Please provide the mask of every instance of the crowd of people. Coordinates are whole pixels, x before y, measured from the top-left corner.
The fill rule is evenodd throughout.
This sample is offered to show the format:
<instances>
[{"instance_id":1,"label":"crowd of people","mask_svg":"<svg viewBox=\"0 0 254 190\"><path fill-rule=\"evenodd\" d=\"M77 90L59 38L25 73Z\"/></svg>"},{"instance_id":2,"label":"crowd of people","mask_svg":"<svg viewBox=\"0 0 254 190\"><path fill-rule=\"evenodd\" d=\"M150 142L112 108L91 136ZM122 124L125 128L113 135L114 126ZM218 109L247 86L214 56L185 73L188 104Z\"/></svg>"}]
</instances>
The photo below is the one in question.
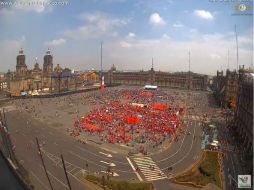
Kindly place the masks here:
<instances>
[{"instance_id":1,"label":"crowd of people","mask_svg":"<svg viewBox=\"0 0 254 190\"><path fill-rule=\"evenodd\" d=\"M173 135L182 124L179 117L184 114L184 110L183 106L170 104L174 101L174 97L170 96L162 91L127 90L117 90L119 91L109 92L101 95L100 99L101 103L99 107L91 111L75 121L74 128L76 136L83 132L95 135L97 135L101 141L112 143L127 143L131 141L138 143L158 143L162 142L167 138Z\"/></svg>"}]
</instances>

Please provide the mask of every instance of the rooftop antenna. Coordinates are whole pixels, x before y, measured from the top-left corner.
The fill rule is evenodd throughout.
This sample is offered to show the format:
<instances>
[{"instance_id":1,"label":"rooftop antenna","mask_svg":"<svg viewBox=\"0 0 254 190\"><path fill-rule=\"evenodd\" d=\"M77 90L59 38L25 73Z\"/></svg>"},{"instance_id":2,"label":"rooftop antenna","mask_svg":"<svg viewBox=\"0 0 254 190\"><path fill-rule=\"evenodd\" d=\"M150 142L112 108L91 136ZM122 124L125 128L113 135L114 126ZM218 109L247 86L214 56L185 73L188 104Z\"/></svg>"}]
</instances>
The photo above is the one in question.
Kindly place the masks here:
<instances>
[{"instance_id":1,"label":"rooftop antenna","mask_svg":"<svg viewBox=\"0 0 254 190\"><path fill-rule=\"evenodd\" d=\"M228 55L227 59L228 61L227 68L229 71L229 48L228 51Z\"/></svg>"},{"instance_id":2,"label":"rooftop antenna","mask_svg":"<svg viewBox=\"0 0 254 190\"><path fill-rule=\"evenodd\" d=\"M236 42L236 46L237 50L236 48L237 52L237 66L236 70L238 71L238 38L237 34L236 25L235 26L235 32Z\"/></svg>"}]
</instances>

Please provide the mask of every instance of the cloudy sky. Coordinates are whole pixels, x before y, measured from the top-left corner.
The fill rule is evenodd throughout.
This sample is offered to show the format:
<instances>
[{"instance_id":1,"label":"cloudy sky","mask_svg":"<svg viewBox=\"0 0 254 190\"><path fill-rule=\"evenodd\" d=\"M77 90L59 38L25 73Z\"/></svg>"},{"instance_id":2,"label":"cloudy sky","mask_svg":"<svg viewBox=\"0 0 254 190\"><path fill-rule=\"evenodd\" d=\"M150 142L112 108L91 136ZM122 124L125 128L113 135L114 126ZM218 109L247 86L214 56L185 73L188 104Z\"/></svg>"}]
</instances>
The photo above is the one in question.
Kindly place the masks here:
<instances>
[{"instance_id":1,"label":"cloudy sky","mask_svg":"<svg viewBox=\"0 0 254 190\"><path fill-rule=\"evenodd\" d=\"M229 69L236 69L235 24L237 28L239 47L239 65L253 66L252 45L253 41L252 8L252 4L244 3L250 10L240 12L236 8L241 2L222 2L214 0L148 0L144 1L138 0L80 0L58 1L42 0L10 1L0 0L0 71L15 70L16 57L21 46L26 54L26 64L32 69L37 56L39 64L43 65L43 57L48 47L52 50L54 58L54 65L59 64L63 67L79 70L84 70L93 68L100 69L100 42L103 41L103 70L109 69L114 63L118 70L147 70L151 68L151 61L153 56L155 70L167 71L171 72L188 70L188 54L190 50L191 69L194 73L215 74L217 69L228 69L228 51L229 53Z\"/></svg>"}]
</instances>

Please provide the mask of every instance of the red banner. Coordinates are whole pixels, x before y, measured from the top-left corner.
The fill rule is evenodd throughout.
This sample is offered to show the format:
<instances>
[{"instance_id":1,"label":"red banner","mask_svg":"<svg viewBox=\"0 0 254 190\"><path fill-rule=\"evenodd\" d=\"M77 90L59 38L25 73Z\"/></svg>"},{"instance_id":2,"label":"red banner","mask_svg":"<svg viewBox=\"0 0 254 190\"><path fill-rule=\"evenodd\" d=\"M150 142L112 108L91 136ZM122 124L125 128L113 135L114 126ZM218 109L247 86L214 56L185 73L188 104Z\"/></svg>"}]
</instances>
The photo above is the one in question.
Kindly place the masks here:
<instances>
[{"instance_id":1,"label":"red banner","mask_svg":"<svg viewBox=\"0 0 254 190\"><path fill-rule=\"evenodd\" d=\"M162 110L162 111L167 109L167 106L166 105L156 104L151 104L151 107L154 109L158 110Z\"/></svg>"},{"instance_id":2,"label":"red banner","mask_svg":"<svg viewBox=\"0 0 254 190\"><path fill-rule=\"evenodd\" d=\"M141 123L141 118L134 116L130 117L129 116L125 117L125 119L126 123L131 124L137 124Z\"/></svg>"}]
</instances>

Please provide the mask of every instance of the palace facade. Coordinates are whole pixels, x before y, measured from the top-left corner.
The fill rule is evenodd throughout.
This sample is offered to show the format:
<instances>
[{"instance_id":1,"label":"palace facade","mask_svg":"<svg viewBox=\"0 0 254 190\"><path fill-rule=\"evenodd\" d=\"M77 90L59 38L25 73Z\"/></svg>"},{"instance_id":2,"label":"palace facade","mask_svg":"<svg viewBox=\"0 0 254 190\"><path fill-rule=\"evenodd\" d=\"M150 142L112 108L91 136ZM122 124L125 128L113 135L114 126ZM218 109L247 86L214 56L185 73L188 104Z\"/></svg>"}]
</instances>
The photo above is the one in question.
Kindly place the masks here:
<instances>
[{"instance_id":1,"label":"palace facade","mask_svg":"<svg viewBox=\"0 0 254 190\"><path fill-rule=\"evenodd\" d=\"M208 77L207 75L203 75L190 72L183 72L171 73L167 72L155 71L153 67L148 71L131 72L117 71L115 66L113 65L109 71L105 73L104 72L105 78L105 83L111 85L117 84L132 85L138 85L142 86L147 85L155 85L161 87L180 88L184 89L199 90L207 90L208 82Z\"/></svg>"}]
</instances>

